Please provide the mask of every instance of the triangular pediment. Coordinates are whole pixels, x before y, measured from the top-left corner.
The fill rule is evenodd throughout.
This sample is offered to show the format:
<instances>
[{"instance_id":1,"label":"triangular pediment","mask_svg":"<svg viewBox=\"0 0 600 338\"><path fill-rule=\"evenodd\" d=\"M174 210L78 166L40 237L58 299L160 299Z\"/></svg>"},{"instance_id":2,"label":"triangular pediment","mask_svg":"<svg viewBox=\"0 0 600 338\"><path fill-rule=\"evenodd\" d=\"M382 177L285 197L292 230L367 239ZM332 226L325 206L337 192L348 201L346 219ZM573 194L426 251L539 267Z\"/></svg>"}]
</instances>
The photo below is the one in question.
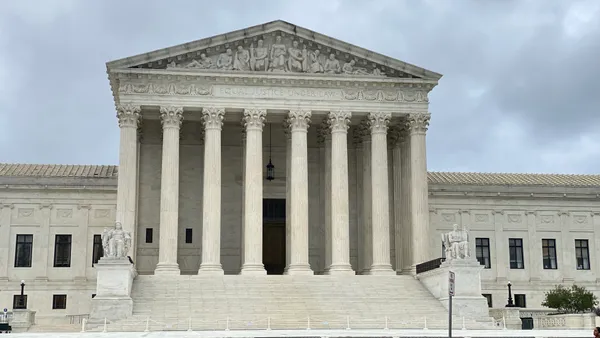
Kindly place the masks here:
<instances>
[{"instance_id":1,"label":"triangular pediment","mask_svg":"<svg viewBox=\"0 0 600 338\"><path fill-rule=\"evenodd\" d=\"M442 78L440 74L403 62L279 20L268 23L151 52L106 63L108 69L146 69L176 71L181 70L203 72L302 73L347 76L406 78L415 78L436 81Z\"/></svg>"}]
</instances>

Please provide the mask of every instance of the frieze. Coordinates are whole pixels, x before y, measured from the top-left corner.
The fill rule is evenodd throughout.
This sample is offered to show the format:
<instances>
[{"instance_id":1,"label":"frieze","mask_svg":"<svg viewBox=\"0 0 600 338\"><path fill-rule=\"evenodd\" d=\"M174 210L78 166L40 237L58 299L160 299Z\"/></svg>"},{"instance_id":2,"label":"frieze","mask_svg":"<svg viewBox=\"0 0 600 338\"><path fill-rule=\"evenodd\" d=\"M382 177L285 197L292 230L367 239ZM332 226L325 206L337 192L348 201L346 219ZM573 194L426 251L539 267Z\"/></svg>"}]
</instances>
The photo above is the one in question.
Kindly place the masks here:
<instances>
[{"instance_id":1,"label":"frieze","mask_svg":"<svg viewBox=\"0 0 600 338\"><path fill-rule=\"evenodd\" d=\"M182 55L147 63L134 68L169 69L181 69L197 71L217 71L283 73L331 74L351 76L390 77L415 78L419 77L368 60L337 49L295 36L279 32L242 39L213 47L209 47Z\"/></svg>"}]
</instances>

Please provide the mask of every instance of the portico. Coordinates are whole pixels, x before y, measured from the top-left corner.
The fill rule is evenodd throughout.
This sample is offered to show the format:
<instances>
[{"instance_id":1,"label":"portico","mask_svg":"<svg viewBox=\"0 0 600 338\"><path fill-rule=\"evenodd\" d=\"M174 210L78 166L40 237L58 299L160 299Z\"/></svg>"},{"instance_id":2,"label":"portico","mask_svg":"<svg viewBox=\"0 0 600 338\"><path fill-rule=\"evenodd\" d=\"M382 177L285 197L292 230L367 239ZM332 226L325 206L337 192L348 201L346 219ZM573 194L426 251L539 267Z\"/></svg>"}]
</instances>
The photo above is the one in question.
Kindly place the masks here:
<instances>
[{"instance_id":1,"label":"portico","mask_svg":"<svg viewBox=\"0 0 600 338\"><path fill-rule=\"evenodd\" d=\"M251 28L255 38L228 33L229 41L216 43L219 39L201 40L192 44L197 52L183 53L179 47L108 63L121 133L117 210L117 219L134 237L134 252L139 273L191 274L194 264L198 274L220 275L234 273L264 275L263 242L263 198L285 198L286 275L355 274L384 275L414 272L415 265L432 258L433 253L428 242L428 204L425 137L429 120L427 93L437 84L437 74L354 47L350 53L343 43L314 37L301 30L294 32L290 24L280 21ZM258 38L261 46L270 46L273 70L245 69L246 53L255 60L262 54L253 47ZM315 56L313 68L295 64L296 56L308 63L310 52L306 49L328 51L329 57L323 61ZM276 176L273 181L266 181L265 160L273 148ZM229 46L238 46L235 56L227 52ZM297 55L298 44L292 41L302 41L304 50ZM153 233L159 236L158 246L154 244ZM284 67L279 64L278 52L283 57ZM194 243L194 231L202 237Z\"/></svg>"}]
</instances>

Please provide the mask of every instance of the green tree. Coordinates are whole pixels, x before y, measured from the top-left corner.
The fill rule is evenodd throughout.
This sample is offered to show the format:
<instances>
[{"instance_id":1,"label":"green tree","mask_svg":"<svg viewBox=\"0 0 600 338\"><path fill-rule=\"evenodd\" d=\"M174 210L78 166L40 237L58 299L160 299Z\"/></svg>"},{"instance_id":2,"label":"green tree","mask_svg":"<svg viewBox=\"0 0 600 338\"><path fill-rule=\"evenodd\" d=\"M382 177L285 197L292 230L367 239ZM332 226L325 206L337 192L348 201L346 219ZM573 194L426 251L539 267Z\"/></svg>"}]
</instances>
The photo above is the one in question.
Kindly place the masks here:
<instances>
[{"instance_id":1,"label":"green tree","mask_svg":"<svg viewBox=\"0 0 600 338\"><path fill-rule=\"evenodd\" d=\"M554 289L545 293L545 300L541 305L550 308L555 309L560 313L578 313L591 312L598 303L597 297L591 292L582 287L573 284L570 288L567 288L562 285L557 285Z\"/></svg>"}]
</instances>

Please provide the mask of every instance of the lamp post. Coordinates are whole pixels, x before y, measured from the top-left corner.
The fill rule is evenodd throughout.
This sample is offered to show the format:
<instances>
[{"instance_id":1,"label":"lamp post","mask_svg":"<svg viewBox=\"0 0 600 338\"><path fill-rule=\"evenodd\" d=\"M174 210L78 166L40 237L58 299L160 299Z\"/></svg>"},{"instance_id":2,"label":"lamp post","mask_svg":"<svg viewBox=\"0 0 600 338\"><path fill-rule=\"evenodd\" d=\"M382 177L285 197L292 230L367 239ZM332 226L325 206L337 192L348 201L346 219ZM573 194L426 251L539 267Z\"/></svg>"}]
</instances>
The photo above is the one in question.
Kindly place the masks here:
<instances>
[{"instance_id":1,"label":"lamp post","mask_svg":"<svg viewBox=\"0 0 600 338\"><path fill-rule=\"evenodd\" d=\"M512 292L512 288L511 290L512 285L510 281L509 281L507 285L508 287L508 302L506 306L507 307L515 307L514 302L513 304Z\"/></svg>"},{"instance_id":2,"label":"lamp post","mask_svg":"<svg viewBox=\"0 0 600 338\"><path fill-rule=\"evenodd\" d=\"M21 280L21 285L20 283L21 288L20 299L19 306L20 304L19 308L24 309L26 309L26 306L24 294L25 281L23 280Z\"/></svg>"}]
</instances>

